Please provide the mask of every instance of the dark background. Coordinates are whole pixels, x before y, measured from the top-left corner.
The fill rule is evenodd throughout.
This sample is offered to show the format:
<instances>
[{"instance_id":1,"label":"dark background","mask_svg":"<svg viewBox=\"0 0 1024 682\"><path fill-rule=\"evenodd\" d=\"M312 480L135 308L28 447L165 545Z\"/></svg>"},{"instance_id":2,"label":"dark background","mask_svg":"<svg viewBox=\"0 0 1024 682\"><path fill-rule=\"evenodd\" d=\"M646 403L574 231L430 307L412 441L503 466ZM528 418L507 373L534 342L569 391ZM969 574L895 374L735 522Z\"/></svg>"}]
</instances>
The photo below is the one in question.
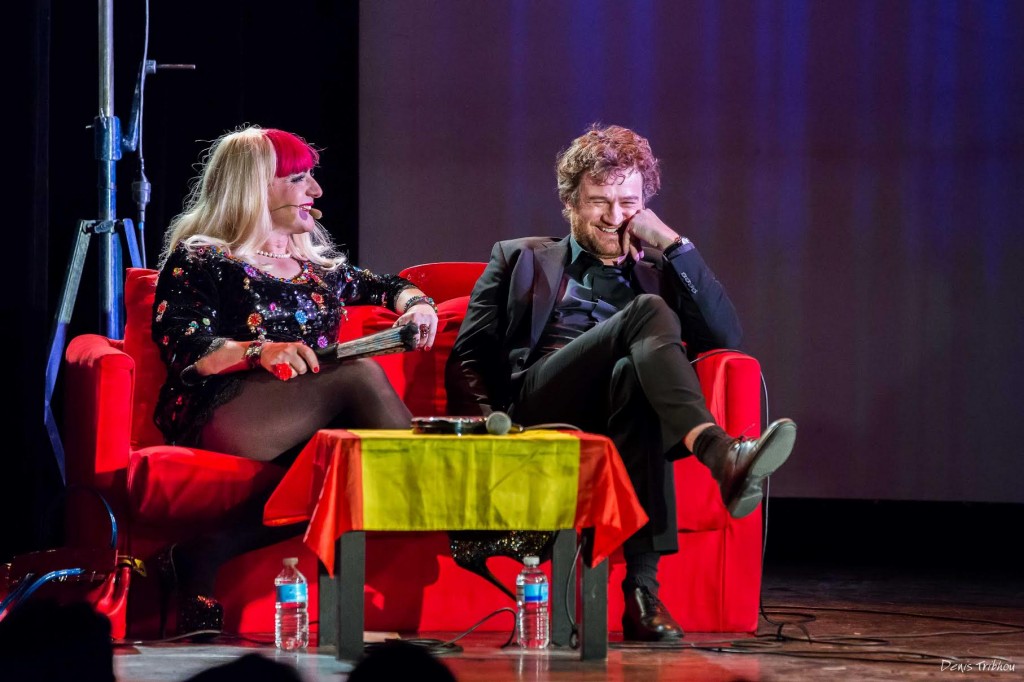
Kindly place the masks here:
<instances>
[{"instance_id":1,"label":"dark background","mask_svg":"<svg viewBox=\"0 0 1024 682\"><path fill-rule=\"evenodd\" d=\"M745 349L762 361L771 417L791 416L801 427L796 453L772 486L778 547L799 548L807 536L838 547L890 537L892 547L940 550L940 544L979 547L991 530L1021 520L1024 497L1015 428L1024 415L1018 388L1024 381L1024 286L1019 266L1024 254L1024 4L1009 2L839 0L681 1L378 0L362 2L152 1L148 57L160 63L195 63L196 71L161 71L147 79L142 149L153 194L146 220L147 265L154 267L164 226L181 207L201 151L220 133L248 122L294 130L322 148L323 222L361 265L384 271L437 260L485 260L495 239L566 232L554 188L554 155L591 122L627 124L648 137L663 164L663 188L650 207L697 244L729 291L745 324ZM41 419L46 349L77 220L96 218L98 170L89 125L98 112L97 4L39 1L14 5L5 45L13 123L8 123L10 214L5 309L11 443L0 558L43 541L33 527L61 488ZM126 130L145 32L143 0L115 3L115 112ZM69 333L100 330L94 243ZM129 188L138 171L138 153L127 153L118 165L118 217L137 217Z\"/></svg>"}]
</instances>

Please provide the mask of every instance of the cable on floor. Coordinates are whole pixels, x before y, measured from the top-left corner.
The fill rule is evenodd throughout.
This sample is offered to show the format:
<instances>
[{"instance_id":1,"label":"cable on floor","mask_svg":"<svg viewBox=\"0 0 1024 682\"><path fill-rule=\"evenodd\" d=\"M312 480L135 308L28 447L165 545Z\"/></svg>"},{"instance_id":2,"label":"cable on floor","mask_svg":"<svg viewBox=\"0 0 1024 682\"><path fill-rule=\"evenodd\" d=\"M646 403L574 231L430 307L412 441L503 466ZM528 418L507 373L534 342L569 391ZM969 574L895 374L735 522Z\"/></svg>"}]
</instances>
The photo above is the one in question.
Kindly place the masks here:
<instances>
[{"instance_id":1,"label":"cable on floor","mask_svg":"<svg viewBox=\"0 0 1024 682\"><path fill-rule=\"evenodd\" d=\"M504 607L494 611L454 638L447 640L427 638L387 638L383 642L390 642L399 640L421 647L436 656L458 653L464 649L455 643L471 633L490 619L504 612L510 613L515 617L515 609ZM214 638L240 640L258 644L274 644L273 638L256 638L246 635L215 630L199 630L165 638L148 640L120 640L112 642L114 646L146 646L171 643L200 636ZM381 646L380 641L364 644L364 652L368 652ZM514 622L508 641L502 647L506 647L513 641L515 634ZM317 621L311 621L311 625Z\"/></svg>"},{"instance_id":2,"label":"cable on floor","mask_svg":"<svg viewBox=\"0 0 1024 682\"><path fill-rule=\"evenodd\" d=\"M168 637L155 639L120 639L112 640L112 646L120 647L150 646L171 643L198 637L202 637L208 639L212 639L222 636L232 638L247 639L239 635L234 635L217 630L197 630Z\"/></svg>"},{"instance_id":3,"label":"cable on floor","mask_svg":"<svg viewBox=\"0 0 1024 682\"><path fill-rule=\"evenodd\" d=\"M816 619L813 615L802 613L806 611L835 611L847 613L858 613L874 615L896 616L930 620L951 621L955 623L965 623L995 626L1008 629L992 631L961 631L955 630L918 633L897 633L874 636L880 639L921 638L943 636L984 636L1018 634L1024 633L1024 624L999 621L988 619L979 619L945 615L887 609L872 609L849 607L806 606L783 604L769 606L783 614L798 613L804 618ZM817 642L829 639L818 637ZM780 623L784 626L794 623Z\"/></svg>"},{"instance_id":4,"label":"cable on floor","mask_svg":"<svg viewBox=\"0 0 1024 682\"><path fill-rule=\"evenodd\" d=\"M504 612L512 613L514 619L517 611L509 607L503 607L492 612L480 620L468 629L450 640L444 640L428 638L387 638L385 642L401 641L422 647L436 656L441 656L460 652L464 649L455 643L468 635L490 619ZM363 651L368 652L380 647L383 643L367 643ZM508 646L512 642L515 635L515 627L514 622L509 638L501 648Z\"/></svg>"},{"instance_id":5,"label":"cable on floor","mask_svg":"<svg viewBox=\"0 0 1024 682\"><path fill-rule=\"evenodd\" d=\"M798 616L797 620L772 622L778 627L774 633L764 634L745 639L692 642L626 642L609 644L612 649L690 649L719 653L777 655L804 658L935 665L943 662L952 664L963 663L979 659L977 655L967 656L899 648L880 649L876 647L889 647L891 640L946 636L974 636L1015 635L1024 632L1024 624L1010 623L988 619L978 619L903 611L838 607L809 607L782 604L770 608ZM940 631L862 636L834 635L812 636L804 624L816 621L815 616L806 611L831 611L895 616L997 626L1001 630L973 631ZM983 656L988 661L1013 665L1013 661L1000 656ZM788 626L796 626L803 634L798 637L787 635L783 630ZM811 645L817 648L804 648L803 645Z\"/></svg>"},{"instance_id":6,"label":"cable on floor","mask_svg":"<svg viewBox=\"0 0 1024 682\"><path fill-rule=\"evenodd\" d=\"M586 541L586 535L581 534L577 543L576 551L568 573L566 577L565 594L568 595L574 594L576 569L581 553L581 551ZM569 645L573 650L580 648L579 631L574 615L570 610L570 604L575 600L567 598L565 601L565 611L567 619L570 625L570 632Z\"/></svg>"}]
</instances>

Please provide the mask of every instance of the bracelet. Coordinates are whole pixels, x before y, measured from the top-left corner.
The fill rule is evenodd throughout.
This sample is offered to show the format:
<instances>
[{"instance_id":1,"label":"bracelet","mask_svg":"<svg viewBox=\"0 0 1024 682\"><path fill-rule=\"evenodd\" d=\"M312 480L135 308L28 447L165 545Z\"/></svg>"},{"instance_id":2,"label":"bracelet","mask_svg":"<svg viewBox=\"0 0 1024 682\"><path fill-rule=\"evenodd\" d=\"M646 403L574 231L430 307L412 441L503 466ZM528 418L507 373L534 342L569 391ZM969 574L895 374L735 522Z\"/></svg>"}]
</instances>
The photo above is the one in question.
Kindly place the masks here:
<instances>
[{"instance_id":1,"label":"bracelet","mask_svg":"<svg viewBox=\"0 0 1024 682\"><path fill-rule=\"evenodd\" d=\"M260 367L261 356L264 343L264 338L260 337L249 343L244 353L244 358L249 368L254 369Z\"/></svg>"},{"instance_id":2,"label":"bracelet","mask_svg":"<svg viewBox=\"0 0 1024 682\"><path fill-rule=\"evenodd\" d=\"M406 303L403 309L403 313L407 312L412 306L425 303L431 306L435 313L437 312L437 307L433 298L425 295L417 295L411 297Z\"/></svg>"}]
</instances>

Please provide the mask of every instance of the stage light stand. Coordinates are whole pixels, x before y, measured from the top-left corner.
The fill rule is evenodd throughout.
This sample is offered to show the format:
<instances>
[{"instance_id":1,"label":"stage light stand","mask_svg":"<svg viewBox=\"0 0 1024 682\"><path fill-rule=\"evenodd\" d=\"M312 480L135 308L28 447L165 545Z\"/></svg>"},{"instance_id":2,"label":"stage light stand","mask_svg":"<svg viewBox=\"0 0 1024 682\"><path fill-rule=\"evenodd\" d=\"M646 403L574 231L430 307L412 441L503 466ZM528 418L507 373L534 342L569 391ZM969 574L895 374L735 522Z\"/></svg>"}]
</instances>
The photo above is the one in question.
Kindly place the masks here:
<instances>
[{"instance_id":1,"label":"stage light stand","mask_svg":"<svg viewBox=\"0 0 1024 682\"><path fill-rule=\"evenodd\" d=\"M44 421L62 481L66 481L64 448L52 409L52 397L62 358L67 333L78 291L91 237L97 235L99 242L99 284L100 328L109 339L120 339L123 335L123 268L120 234L124 235L133 267L145 267L145 258L140 256L135 226L129 218L116 218L116 164L124 151L133 151L140 146L144 77L160 68L195 69L194 65L158 65L144 54L134 95L128 136L122 137L119 119L114 115L113 74L113 0L98 0L99 74L99 111L92 124L95 157L98 164L98 219L78 220L74 242L61 291L51 335L46 370ZM140 152L140 179L133 184L133 193L140 212L139 229L145 224L145 206L149 200L151 187L145 175ZM147 2L147 46L148 50L148 6Z\"/></svg>"}]
</instances>

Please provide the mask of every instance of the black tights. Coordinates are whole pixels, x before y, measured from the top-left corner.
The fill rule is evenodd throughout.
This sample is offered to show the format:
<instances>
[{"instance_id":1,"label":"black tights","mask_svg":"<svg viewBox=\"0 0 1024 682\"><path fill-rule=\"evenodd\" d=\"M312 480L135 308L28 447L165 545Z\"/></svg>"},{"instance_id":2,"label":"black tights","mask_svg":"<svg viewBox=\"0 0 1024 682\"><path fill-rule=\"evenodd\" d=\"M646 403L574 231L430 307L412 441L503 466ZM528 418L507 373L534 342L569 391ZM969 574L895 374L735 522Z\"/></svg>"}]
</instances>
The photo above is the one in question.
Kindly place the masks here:
<instances>
[{"instance_id":1,"label":"black tights","mask_svg":"<svg viewBox=\"0 0 1024 682\"><path fill-rule=\"evenodd\" d=\"M279 456L305 444L321 428L338 428L405 429L411 426L411 414L391 386L381 366L373 360L363 359L321 366L319 374L307 373L283 382L263 370L250 371L244 382L241 394L217 409L202 431L198 446L205 449L238 455L263 461L275 460Z\"/></svg>"},{"instance_id":2,"label":"black tights","mask_svg":"<svg viewBox=\"0 0 1024 682\"><path fill-rule=\"evenodd\" d=\"M216 410L203 429L197 447L282 465L281 476L301 449L318 430L326 428L408 429L412 415L392 387L380 365L373 360L364 359L322 365L319 374L308 373L283 382L261 369L246 374L240 394ZM275 482L270 487L256 494L224 518L216 520L216 528L180 544L175 549L174 557L182 589L189 594L212 595L217 570L226 561L243 553L267 546L300 534L304 524L273 527L263 526L263 509Z\"/></svg>"}]
</instances>

